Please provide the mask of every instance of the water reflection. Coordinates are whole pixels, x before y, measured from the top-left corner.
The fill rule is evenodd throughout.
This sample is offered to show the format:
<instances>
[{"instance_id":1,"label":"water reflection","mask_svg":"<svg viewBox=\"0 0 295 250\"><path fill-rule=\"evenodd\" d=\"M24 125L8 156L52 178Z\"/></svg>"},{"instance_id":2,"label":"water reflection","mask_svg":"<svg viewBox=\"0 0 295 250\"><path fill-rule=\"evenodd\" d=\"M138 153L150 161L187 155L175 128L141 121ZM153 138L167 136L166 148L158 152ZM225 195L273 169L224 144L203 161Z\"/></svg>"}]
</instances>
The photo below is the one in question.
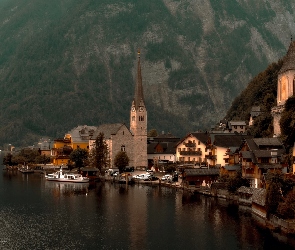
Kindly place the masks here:
<instances>
[{"instance_id":1,"label":"water reflection","mask_svg":"<svg viewBox=\"0 0 295 250\"><path fill-rule=\"evenodd\" d=\"M67 196L84 195L88 195L89 191L89 183L72 183L60 182L48 181L44 181L45 189L52 193L55 197L60 196Z\"/></svg>"},{"instance_id":2,"label":"water reflection","mask_svg":"<svg viewBox=\"0 0 295 250\"><path fill-rule=\"evenodd\" d=\"M107 183L67 183L46 181L41 175L35 174L23 178L22 174L4 173L0 176L0 186L4 187L0 192L0 248L9 249L170 249L270 249L275 248L292 249L290 238L279 238L273 237L272 233L258 226L253 222L251 214L247 209L241 209L234 203L230 203L222 199L213 198L200 195L192 195L181 190L165 187L137 185L132 186Z\"/></svg>"}]
</instances>

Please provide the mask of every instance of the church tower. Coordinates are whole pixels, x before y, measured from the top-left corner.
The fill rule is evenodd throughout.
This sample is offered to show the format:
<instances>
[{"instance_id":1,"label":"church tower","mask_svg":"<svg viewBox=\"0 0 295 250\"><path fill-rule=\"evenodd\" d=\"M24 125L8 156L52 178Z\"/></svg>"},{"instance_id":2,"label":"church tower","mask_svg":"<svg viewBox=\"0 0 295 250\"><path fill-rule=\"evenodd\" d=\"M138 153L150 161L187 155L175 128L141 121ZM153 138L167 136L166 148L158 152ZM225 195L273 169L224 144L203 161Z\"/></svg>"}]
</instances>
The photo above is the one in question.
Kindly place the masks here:
<instances>
[{"instance_id":1,"label":"church tower","mask_svg":"<svg viewBox=\"0 0 295 250\"><path fill-rule=\"evenodd\" d=\"M274 135L278 137L281 133L280 126L281 113L284 109L286 100L295 94L295 41L291 41L287 54L284 58L283 60L283 64L278 74L277 93L277 106L273 107L272 112L273 119Z\"/></svg>"},{"instance_id":2,"label":"church tower","mask_svg":"<svg viewBox=\"0 0 295 250\"><path fill-rule=\"evenodd\" d=\"M140 57L140 51L138 51L137 73L137 77L136 81L135 88L134 98L132 102L130 114L130 130L133 135L134 139L134 149L133 151L134 167L147 167L148 163L147 156L147 112L144 101L141 70Z\"/></svg>"}]
</instances>

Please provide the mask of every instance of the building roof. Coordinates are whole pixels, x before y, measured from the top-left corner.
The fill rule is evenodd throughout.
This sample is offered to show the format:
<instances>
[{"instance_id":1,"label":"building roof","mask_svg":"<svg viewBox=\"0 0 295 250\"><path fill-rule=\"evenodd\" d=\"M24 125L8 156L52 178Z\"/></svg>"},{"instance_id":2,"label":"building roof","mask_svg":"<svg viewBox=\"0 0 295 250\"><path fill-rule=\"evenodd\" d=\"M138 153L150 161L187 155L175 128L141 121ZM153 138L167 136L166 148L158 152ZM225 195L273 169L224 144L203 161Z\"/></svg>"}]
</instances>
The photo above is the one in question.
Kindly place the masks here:
<instances>
[{"instance_id":1,"label":"building roof","mask_svg":"<svg viewBox=\"0 0 295 250\"><path fill-rule=\"evenodd\" d=\"M241 166L239 165L225 165L224 168L229 171L236 171L241 170Z\"/></svg>"},{"instance_id":2,"label":"building roof","mask_svg":"<svg viewBox=\"0 0 295 250\"><path fill-rule=\"evenodd\" d=\"M277 146L282 147L283 145L281 141L276 137L271 137L273 138L253 138L253 140L258 147L260 148L261 146L265 147L266 146L270 146L272 147Z\"/></svg>"},{"instance_id":3,"label":"building roof","mask_svg":"<svg viewBox=\"0 0 295 250\"><path fill-rule=\"evenodd\" d=\"M250 113L252 117L256 117L256 116L260 115L261 112L260 107L261 106L253 106Z\"/></svg>"},{"instance_id":4,"label":"building roof","mask_svg":"<svg viewBox=\"0 0 295 250\"><path fill-rule=\"evenodd\" d=\"M83 142L88 141L93 134L96 129L96 127L94 126L80 125L78 126L67 133L71 135L71 138L72 142Z\"/></svg>"},{"instance_id":5,"label":"building roof","mask_svg":"<svg viewBox=\"0 0 295 250\"><path fill-rule=\"evenodd\" d=\"M103 133L105 139L110 139L111 137L111 135L115 135L120 129L123 125L124 126L127 128L125 124L121 123L116 123L114 124L104 124L97 127L91 139L95 139L99 134L99 133Z\"/></svg>"},{"instance_id":6,"label":"building roof","mask_svg":"<svg viewBox=\"0 0 295 250\"><path fill-rule=\"evenodd\" d=\"M193 132L188 134L179 141L178 142L175 146L177 146L188 138L190 137L194 137L201 142L206 145L208 141L211 141L210 135L209 133L199 132Z\"/></svg>"},{"instance_id":7,"label":"building roof","mask_svg":"<svg viewBox=\"0 0 295 250\"><path fill-rule=\"evenodd\" d=\"M246 126L246 122L244 121L229 121L229 124L232 126Z\"/></svg>"},{"instance_id":8,"label":"building roof","mask_svg":"<svg viewBox=\"0 0 295 250\"><path fill-rule=\"evenodd\" d=\"M175 154L175 143L173 142L150 142L147 146L147 153L150 154ZM157 152L156 149L159 145L163 150L163 152Z\"/></svg>"},{"instance_id":9,"label":"building roof","mask_svg":"<svg viewBox=\"0 0 295 250\"><path fill-rule=\"evenodd\" d=\"M254 152L255 150L259 150L268 149L268 150L273 149L282 149L284 152L284 147L282 143L278 138L274 137L272 138L260 138L246 139L246 142L250 150Z\"/></svg>"},{"instance_id":10,"label":"building roof","mask_svg":"<svg viewBox=\"0 0 295 250\"><path fill-rule=\"evenodd\" d=\"M247 159L251 159L253 163L254 161L255 163L255 157L253 153L254 152L248 151L242 151L240 152L242 156L242 158Z\"/></svg>"},{"instance_id":11,"label":"building roof","mask_svg":"<svg viewBox=\"0 0 295 250\"><path fill-rule=\"evenodd\" d=\"M266 192L266 190L262 188L255 188L253 191L252 202L262 206L265 206Z\"/></svg>"},{"instance_id":12,"label":"building roof","mask_svg":"<svg viewBox=\"0 0 295 250\"><path fill-rule=\"evenodd\" d=\"M214 145L226 148L239 148L243 142L246 138L252 138L252 136L237 134L218 134L214 135Z\"/></svg>"},{"instance_id":13,"label":"building roof","mask_svg":"<svg viewBox=\"0 0 295 250\"><path fill-rule=\"evenodd\" d=\"M282 165L277 163L268 163L270 164L264 163L257 163L258 168L263 169L274 169L274 168L278 169L282 168Z\"/></svg>"},{"instance_id":14,"label":"building roof","mask_svg":"<svg viewBox=\"0 0 295 250\"><path fill-rule=\"evenodd\" d=\"M242 186L237 190L238 193L242 193L249 194L253 195L255 188Z\"/></svg>"},{"instance_id":15,"label":"building roof","mask_svg":"<svg viewBox=\"0 0 295 250\"><path fill-rule=\"evenodd\" d=\"M283 64L278 74L284 73L285 72L289 70L294 70L295 68L295 41L291 41L289 48L286 55L283 60Z\"/></svg>"},{"instance_id":16,"label":"building roof","mask_svg":"<svg viewBox=\"0 0 295 250\"><path fill-rule=\"evenodd\" d=\"M277 150L254 150L254 152L253 152L255 156L255 157L260 158L266 158L277 157L281 157L282 154L284 154L285 150L281 149Z\"/></svg>"},{"instance_id":17,"label":"building roof","mask_svg":"<svg viewBox=\"0 0 295 250\"><path fill-rule=\"evenodd\" d=\"M201 168L197 169L195 168L193 169L185 169L184 171L186 176L195 176L212 175L219 175L219 171L220 172L218 168L213 168L209 169L205 168Z\"/></svg>"}]
</instances>

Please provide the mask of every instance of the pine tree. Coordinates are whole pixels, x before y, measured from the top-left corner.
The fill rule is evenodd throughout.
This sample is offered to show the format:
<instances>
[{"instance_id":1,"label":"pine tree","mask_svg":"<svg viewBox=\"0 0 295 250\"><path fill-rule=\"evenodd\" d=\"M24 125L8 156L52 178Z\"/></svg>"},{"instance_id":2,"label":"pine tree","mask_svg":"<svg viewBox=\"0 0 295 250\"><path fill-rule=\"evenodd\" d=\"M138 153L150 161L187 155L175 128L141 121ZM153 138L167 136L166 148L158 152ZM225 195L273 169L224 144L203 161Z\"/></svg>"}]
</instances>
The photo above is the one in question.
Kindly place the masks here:
<instances>
[{"instance_id":1,"label":"pine tree","mask_svg":"<svg viewBox=\"0 0 295 250\"><path fill-rule=\"evenodd\" d=\"M103 133L99 133L99 134L96 138L95 142L95 146L92 152L93 162L95 167L96 167L100 170L103 168L107 168L109 165L109 153L107 145L104 139L104 135Z\"/></svg>"}]
</instances>

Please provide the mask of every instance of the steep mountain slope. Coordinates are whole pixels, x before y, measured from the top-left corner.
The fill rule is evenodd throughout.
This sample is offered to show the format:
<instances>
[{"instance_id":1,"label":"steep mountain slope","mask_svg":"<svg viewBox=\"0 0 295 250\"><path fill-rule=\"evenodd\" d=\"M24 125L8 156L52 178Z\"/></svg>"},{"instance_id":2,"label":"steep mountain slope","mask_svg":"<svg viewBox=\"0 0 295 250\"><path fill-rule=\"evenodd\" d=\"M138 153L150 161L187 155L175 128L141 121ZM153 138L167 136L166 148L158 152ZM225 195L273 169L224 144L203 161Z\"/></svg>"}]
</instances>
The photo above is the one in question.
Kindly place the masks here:
<instances>
[{"instance_id":1,"label":"steep mountain slope","mask_svg":"<svg viewBox=\"0 0 295 250\"><path fill-rule=\"evenodd\" d=\"M291 0L286 1L240 0L227 1L223 0L186 0L182 1L164 0L134 1L120 0L53 0L49 1L35 0L0 0L0 145L7 142L20 145L30 143L41 136L59 137L72 128L80 124L97 125L108 122L129 122L130 105L133 97L136 60L136 52L139 47L142 53L142 75L149 120L148 127L168 131L179 135L208 126L224 116L234 98L244 89L251 78L272 62L284 55L295 27L294 22L295 3Z\"/></svg>"}]
</instances>

